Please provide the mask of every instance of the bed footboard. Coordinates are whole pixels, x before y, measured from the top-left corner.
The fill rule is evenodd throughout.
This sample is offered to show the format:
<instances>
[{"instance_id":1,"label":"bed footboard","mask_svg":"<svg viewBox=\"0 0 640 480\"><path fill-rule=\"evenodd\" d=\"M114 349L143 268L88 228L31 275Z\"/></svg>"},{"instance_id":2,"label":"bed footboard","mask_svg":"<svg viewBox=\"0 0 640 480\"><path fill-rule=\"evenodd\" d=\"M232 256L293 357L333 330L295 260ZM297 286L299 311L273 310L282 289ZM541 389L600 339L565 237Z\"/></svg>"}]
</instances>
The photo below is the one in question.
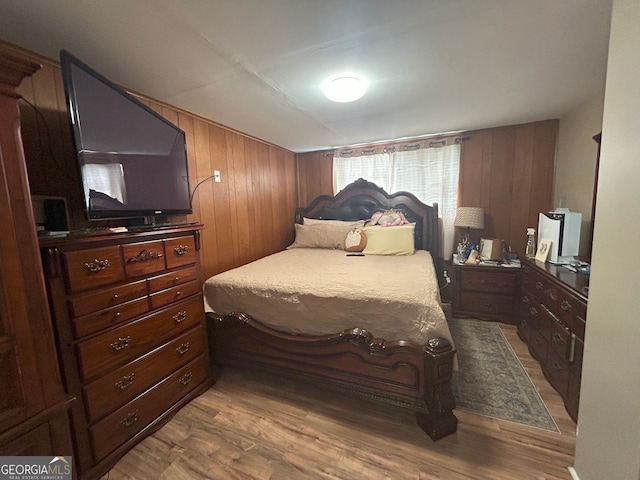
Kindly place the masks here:
<instances>
[{"instance_id":1,"label":"bed footboard","mask_svg":"<svg viewBox=\"0 0 640 480\"><path fill-rule=\"evenodd\" d=\"M453 413L455 403L451 388L453 359L455 351L447 340L435 337L424 346L408 341L389 341L379 338L360 328L351 328L335 334L316 336L286 334L270 328L241 312L235 312L228 315L207 314L207 325L212 363L215 368L228 363L250 363L260 366L291 371L301 375L324 380L341 391L361 395L414 410L417 416L417 423L434 441L456 431L458 421Z\"/></svg>"}]
</instances>

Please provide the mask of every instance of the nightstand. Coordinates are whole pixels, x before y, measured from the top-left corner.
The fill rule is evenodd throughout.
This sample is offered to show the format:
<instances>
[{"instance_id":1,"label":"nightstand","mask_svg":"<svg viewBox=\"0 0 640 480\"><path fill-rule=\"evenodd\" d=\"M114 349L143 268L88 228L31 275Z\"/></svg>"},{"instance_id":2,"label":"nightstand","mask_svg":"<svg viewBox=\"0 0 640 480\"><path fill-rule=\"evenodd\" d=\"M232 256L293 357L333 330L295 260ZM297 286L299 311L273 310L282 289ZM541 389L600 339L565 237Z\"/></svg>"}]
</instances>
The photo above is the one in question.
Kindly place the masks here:
<instances>
[{"instance_id":1,"label":"nightstand","mask_svg":"<svg viewBox=\"0 0 640 480\"><path fill-rule=\"evenodd\" d=\"M452 263L450 267L452 272L452 307L454 316L466 316L512 324L516 324L515 314L516 308L516 298L519 286L521 268L499 266L458 264Z\"/></svg>"}]
</instances>

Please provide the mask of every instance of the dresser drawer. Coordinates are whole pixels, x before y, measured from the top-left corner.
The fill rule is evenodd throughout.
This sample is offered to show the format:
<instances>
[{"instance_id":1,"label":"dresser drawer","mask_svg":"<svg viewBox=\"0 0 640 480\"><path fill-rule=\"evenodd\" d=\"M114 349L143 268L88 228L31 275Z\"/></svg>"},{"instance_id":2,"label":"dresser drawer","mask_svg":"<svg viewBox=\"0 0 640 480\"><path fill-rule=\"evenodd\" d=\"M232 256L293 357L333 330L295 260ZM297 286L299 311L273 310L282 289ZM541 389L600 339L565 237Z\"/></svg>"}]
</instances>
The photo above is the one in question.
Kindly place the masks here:
<instances>
[{"instance_id":1,"label":"dresser drawer","mask_svg":"<svg viewBox=\"0 0 640 480\"><path fill-rule=\"evenodd\" d=\"M562 360L569 363L571 351L571 333L567 327L556 321L553 321L551 327L551 334L550 343L551 347Z\"/></svg>"},{"instance_id":2,"label":"dresser drawer","mask_svg":"<svg viewBox=\"0 0 640 480\"><path fill-rule=\"evenodd\" d=\"M187 297L201 293L202 289L202 285L197 281L192 281L187 283L170 288L153 294L150 297L151 304L154 309L182 299L189 298Z\"/></svg>"},{"instance_id":3,"label":"dresser drawer","mask_svg":"<svg viewBox=\"0 0 640 480\"><path fill-rule=\"evenodd\" d=\"M568 364L556 354L556 352L551 349L548 353L545 368L549 382L563 397L566 397L569 381L569 371Z\"/></svg>"},{"instance_id":4,"label":"dresser drawer","mask_svg":"<svg viewBox=\"0 0 640 480\"><path fill-rule=\"evenodd\" d=\"M124 271L121 259L121 253L118 246L107 247L67 252L63 254L66 269L67 284L69 292L77 292L117 282L124 279Z\"/></svg>"},{"instance_id":5,"label":"dresser drawer","mask_svg":"<svg viewBox=\"0 0 640 480\"><path fill-rule=\"evenodd\" d=\"M150 292L156 292L162 290L194 280L198 280L198 273L196 265L186 267L157 276L148 279Z\"/></svg>"},{"instance_id":6,"label":"dresser drawer","mask_svg":"<svg viewBox=\"0 0 640 480\"><path fill-rule=\"evenodd\" d=\"M75 296L69 300L72 316L81 316L120 304L147 295L147 286L145 280L140 281L98 291L87 295Z\"/></svg>"},{"instance_id":7,"label":"dresser drawer","mask_svg":"<svg viewBox=\"0 0 640 480\"><path fill-rule=\"evenodd\" d=\"M194 264L197 260L196 255L194 236L189 236L187 237L183 237L165 240L166 265L168 269L190 264Z\"/></svg>"},{"instance_id":8,"label":"dresser drawer","mask_svg":"<svg viewBox=\"0 0 640 480\"><path fill-rule=\"evenodd\" d=\"M124 364L150 351L160 345L169 337L177 334L202 321L204 316L202 297L195 297L190 300L176 304L125 325L103 333L95 337L79 343L77 347L81 374L84 379L90 379L106 371Z\"/></svg>"},{"instance_id":9,"label":"dresser drawer","mask_svg":"<svg viewBox=\"0 0 640 480\"><path fill-rule=\"evenodd\" d=\"M128 302L84 316L71 319L73 325L75 337L78 338L97 332L106 328L112 327L142 315L149 311L149 300L147 296Z\"/></svg>"},{"instance_id":10,"label":"dresser drawer","mask_svg":"<svg viewBox=\"0 0 640 480\"><path fill-rule=\"evenodd\" d=\"M528 268L525 268L523 274L523 280L522 278L523 288L534 298L539 301L544 299L544 292L551 287L551 283L543 277L532 270Z\"/></svg>"},{"instance_id":11,"label":"dresser drawer","mask_svg":"<svg viewBox=\"0 0 640 480\"><path fill-rule=\"evenodd\" d=\"M159 240L154 241L135 243L124 245L122 247L125 269L127 277L137 277L165 270L165 257L164 253L163 242Z\"/></svg>"},{"instance_id":12,"label":"dresser drawer","mask_svg":"<svg viewBox=\"0 0 640 480\"><path fill-rule=\"evenodd\" d=\"M558 304L557 313L558 318L569 327L571 331L581 338L584 338L586 313L586 305L582 300L575 296L561 290Z\"/></svg>"},{"instance_id":13,"label":"dresser drawer","mask_svg":"<svg viewBox=\"0 0 640 480\"><path fill-rule=\"evenodd\" d=\"M198 326L184 334L144 356L107 374L90 384L84 389L87 409L90 423L93 423L131 400L158 382L167 375L203 353L204 349L204 336L202 327Z\"/></svg>"},{"instance_id":14,"label":"dresser drawer","mask_svg":"<svg viewBox=\"0 0 640 480\"><path fill-rule=\"evenodd\" d=\"M94 449L95 460L100 460L143 429L179 400L205 380L207 374L206 361L203 357L199 357L169 376L149 390L91 427L90 434Z\"/></svg>"},{"instance_id":15,"label":"dresser drawer","mask_svg":"<svg viewBox=\"0 0 640 480\"><path fill-rule=\"evenodd\" d=\"M513 315L514 309L514 298L510 296L489 294L487 293L478 293L466 292L460 296L458 310L463 311L505 316L509 316Z\"/></svg>"},{"instance_id":16,"label":"dresser drawer","mask_svg":"<svg viewBox=\"0 0 640 480\"><path fill-rule=\"evenodd\" d=\"M546 362L547 354L548 343L538 330L531 330L531 342L530 346L532 350L533 356L541 363Z\"/></svg>"},{"instance_id":17,"label":"dresser drawer","mask_svg":"<svg viewBox=\"0 0 640 480\"><path fill-rule=\"evenodd\" d=\"M529 343L532 329L538 329L538 324L536 302L532 301L528 295L522 294L519 300L517 319L518 333L521 339L527 343Z\"/></svg>"},{"instance_id":18,"label":"dresser drawer","mask_svg":"<svg viewBox=\"0 0 640 480\"><path fill-rule=\"evenodd\" d=\"M462 270L460 273L460 289L467 291L508 294L514 294L517 285L516 276L510 273L485 272L479 271ZM484 267L478 267L480 270Z\"/></svg>"}]
</instances>

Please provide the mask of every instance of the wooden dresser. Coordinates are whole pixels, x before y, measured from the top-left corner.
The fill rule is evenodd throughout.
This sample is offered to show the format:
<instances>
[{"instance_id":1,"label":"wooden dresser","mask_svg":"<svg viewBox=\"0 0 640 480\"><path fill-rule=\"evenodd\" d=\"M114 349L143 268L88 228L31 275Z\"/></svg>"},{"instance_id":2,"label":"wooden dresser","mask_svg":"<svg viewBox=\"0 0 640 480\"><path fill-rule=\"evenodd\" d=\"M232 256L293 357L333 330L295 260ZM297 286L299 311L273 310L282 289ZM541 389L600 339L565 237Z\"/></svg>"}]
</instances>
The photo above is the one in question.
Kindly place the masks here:
<instances>
[{"instance_id":1,"label":"wooden dresser","mask_svg":"<svg viewBox=\"0 0 640 480\"><path fill-rule=\"evenodd\" d=\"M454 316L469 316L485 320L500 321L504 323L515 324L514 317L519 281L520 268L498 266L455 264L449 264L453 274L453 283L452 306Z\"/></svg>"},{"instance_id":2,"label":"wooden dresser","mask_svg":"<svg viewBox=\"0 0 640 480\"><path fill-rule=\"evenodd\" d=\"M523 261L522 282L518 313L518 334L522 340L526 342L533 357L537 359L548 381L563 398L567 411L573 419L577 420L586 323L587 299L583 289L588 286L588 276L572 272L563 267L529 260Z\"/></svg>"},{"instance_id":3,"label":"wooden dresser","mask_svg":"<svg viewBox=\"0 0 640 480\"><path fill-rule=\"evenodd\" d=\"M24 79L38 70L40 66L17 55L0 44L0 317L0 456L70 456L72 451L68 411L74 399L65 392L59 368L44 282L28 182L20 126L17 87Z\"/></svg>"},{"instance_id":4,"label":"wooden dresser","mask_svg":"<svg viewBox=\"0 0 640 480\"><path fill-rule=\"evenodd\" d=\"M211 385L210 379L201 285L198 272L200 226L187 226L147 232L72 236L58 239L46 238L40 242L46 281L67 390L77 397L72 413L76 464L82 478L96 478L103 474L132 446L164 423L181 407Z\"/></svg>"}]
</instances>

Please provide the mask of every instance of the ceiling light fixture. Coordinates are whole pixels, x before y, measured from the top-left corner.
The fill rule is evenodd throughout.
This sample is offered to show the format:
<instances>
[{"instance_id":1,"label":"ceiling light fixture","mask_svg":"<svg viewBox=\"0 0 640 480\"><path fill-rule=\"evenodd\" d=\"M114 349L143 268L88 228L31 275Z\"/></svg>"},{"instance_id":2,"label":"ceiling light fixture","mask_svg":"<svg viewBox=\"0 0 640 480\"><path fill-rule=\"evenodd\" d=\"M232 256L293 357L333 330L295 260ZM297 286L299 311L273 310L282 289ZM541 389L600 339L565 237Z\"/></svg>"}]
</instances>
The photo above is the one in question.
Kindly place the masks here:
<instances>
[{"instance_id":1,"label":"ceiling light fixture","mask_svg":"<svg viewBox=\"0 0 640 480\"><path fill-rule=\"evenodd\" d=\"M350 73L348 74L341 74L330 77L323 83L321 87L326 97L330 100L341 103L352 102L359 99L366 93L369 83L365 78L359 75Z\"/></svg>"}]
</instances>

